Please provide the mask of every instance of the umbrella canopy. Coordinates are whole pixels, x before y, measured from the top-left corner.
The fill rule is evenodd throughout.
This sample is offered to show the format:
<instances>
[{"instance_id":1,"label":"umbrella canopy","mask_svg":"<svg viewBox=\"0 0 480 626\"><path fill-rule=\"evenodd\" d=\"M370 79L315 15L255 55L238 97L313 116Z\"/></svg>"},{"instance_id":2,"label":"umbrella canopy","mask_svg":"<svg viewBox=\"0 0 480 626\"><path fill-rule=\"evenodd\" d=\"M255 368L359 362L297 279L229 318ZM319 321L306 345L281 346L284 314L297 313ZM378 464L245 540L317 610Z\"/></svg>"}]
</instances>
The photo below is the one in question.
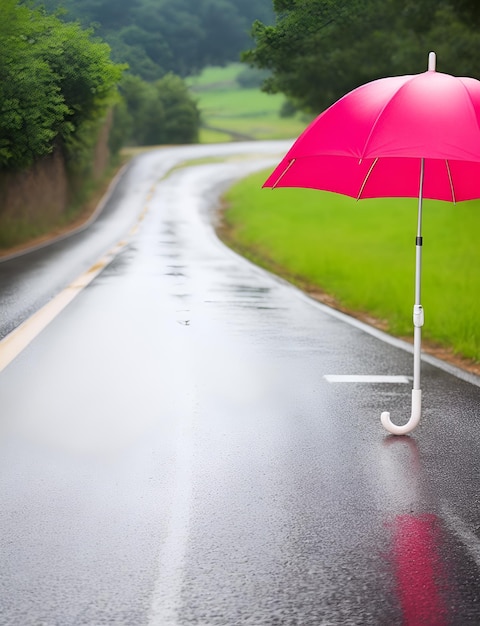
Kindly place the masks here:
<instances>
[{"instance_id":1,"label":"umbrella canopy","mask_svg":"<svg viewBox=\"0 0 480 626\"><path fill-rule=\"evenodd\" d=\"M419 197L416 241L415 303L413 309L414 339L414 380L412 394L412 414L407 423L399 426L392 423L388 411L381 414L382 423L389 432L400 435L409 432L419 424L421 410L420 365L421 328L425 320L421 300L422 220L422 200L428 198L456 202L480 197L480 81L465 77L456 77L435 71L435 55L432 51L429 56L428 71L420 74L385 78L370 82L350 92L317 117L296 141L265 183L263 187L305 187L340 193L359 199L385 197Z\"/></svg>"},{"instance_id":2,"label":"umbrella canopy","mask_svg":"<svg viewBox=\"0 0 480 626\"><path fill-rule=\"evenodd\" d=\"M347 94L318 117L301 135L265 183L264 187L306 187L341 193L356 198L397 197L419 197L420 159L425 159L423 197L455 202L477 198L480 192L480 81L436 72L432 56L429 71L420 74L386 78L368 83Z\"/></svg>"}]
</instances>

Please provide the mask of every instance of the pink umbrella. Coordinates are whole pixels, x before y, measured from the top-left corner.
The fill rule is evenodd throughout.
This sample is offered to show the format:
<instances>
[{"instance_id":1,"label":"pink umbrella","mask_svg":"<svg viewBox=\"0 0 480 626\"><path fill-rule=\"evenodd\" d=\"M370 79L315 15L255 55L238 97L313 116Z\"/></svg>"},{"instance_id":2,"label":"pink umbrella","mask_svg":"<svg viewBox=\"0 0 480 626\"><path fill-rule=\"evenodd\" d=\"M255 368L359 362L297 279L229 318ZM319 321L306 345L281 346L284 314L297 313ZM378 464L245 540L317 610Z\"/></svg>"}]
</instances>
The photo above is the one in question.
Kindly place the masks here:
<instances>
[{"instance_id":1,"label":"pink umbrella","mask_svg":"<svg viewBox=\"0 0 480 626\"><path fill-rule=\"evenodd\" d=\"M415 302L413 309L414 339L414 377L412 393L412 413L407 423L401 426L392 424L389 411L381 414L382 425L390 432L399 435L409 432L418 425L421 415L420 361L421 345L421 328L425 321L421 303L422 201L427 198L456 202L480 197L480 81L470 78L453 76L435 71L435 54L430 52L428 71L420 74L385 78L370 82L350 92L324 112L305 130L267 180L263 187L306 187L341 193L358 199L384 197L418 197L418 216L416 246Z\"/></svg>"}]
</instances>

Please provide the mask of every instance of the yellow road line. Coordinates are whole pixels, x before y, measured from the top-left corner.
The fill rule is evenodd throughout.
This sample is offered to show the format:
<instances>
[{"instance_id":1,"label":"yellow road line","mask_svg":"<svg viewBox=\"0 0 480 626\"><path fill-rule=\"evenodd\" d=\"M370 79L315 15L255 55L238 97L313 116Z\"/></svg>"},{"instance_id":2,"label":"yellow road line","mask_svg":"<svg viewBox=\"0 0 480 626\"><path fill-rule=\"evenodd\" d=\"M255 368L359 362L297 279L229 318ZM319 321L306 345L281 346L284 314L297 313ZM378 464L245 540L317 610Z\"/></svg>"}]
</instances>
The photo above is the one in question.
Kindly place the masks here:
<instances>
[{"instance_id":1,"label":"yellow road line","mask_svg":"<svg viewBox=\"0 0 480 626\"><path fill-rule=\"evenodd\" d=\"M88 270L76 279L60 293L0 341L0 372L4 370L50 323L73 299L104 270L127 244L127 240L119 242L112 250L107 253ZM155 192L156 184L155 182L148 191L147 202L137 219L137 223L133 226L128 235L130 237L136 234L149 209L148 204Z\"/></svg>"},{"instance_id":2,"label":"yellow road line","mask_svg":"<svg viewBox=\"0 0 480 626\"><path fill-rule=\"evenodd\" d=\"M75 280L54 298L0 341L0 372L4 370L29 344L33 339L37 337L60 312L88 285L105 269L125 246L127 241L120 242L89 269Z\"/></svg>"}]
</instances>

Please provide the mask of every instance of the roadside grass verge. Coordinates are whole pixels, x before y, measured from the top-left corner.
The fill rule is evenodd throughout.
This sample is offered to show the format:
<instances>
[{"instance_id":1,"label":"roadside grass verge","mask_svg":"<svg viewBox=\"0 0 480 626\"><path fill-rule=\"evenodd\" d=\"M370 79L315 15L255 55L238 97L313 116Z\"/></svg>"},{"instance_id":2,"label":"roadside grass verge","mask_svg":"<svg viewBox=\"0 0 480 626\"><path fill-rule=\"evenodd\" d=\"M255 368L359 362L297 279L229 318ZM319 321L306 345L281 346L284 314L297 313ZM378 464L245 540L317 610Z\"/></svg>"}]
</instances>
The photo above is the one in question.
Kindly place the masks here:
<instances>
[{"instance_id":1,"label":"roadside grass verge","mask_svg":"<svg viewBox=\"0 0 480 626\"><path fill-rule=\"evenodd\" d=\"M247 67L240 63L236 63L223 68L214 67L208 68L197 76L188 78L187 82L196 99L201 112L202 124L200 132L200 143L208 143L237 140L284 139L293 138L302 132L308 122L299 116L284 118L280 117L280 110L285 98L280 94L270 95L263 92L258 88L242 88L237 81L237 76Z\"/></svg>"},{"instance_id":2,"label":"roadside grass verge","mask_svg":"<svg viewBox=\"0 0 480 626\"><path fill-rule=\"evenodd\" d=\"M394 335L410 338L412 334L412 310L414 298L415 249L417 206L416 199L381 199L357 201L337 194L305 189L260 189L270 171L265 171L251 176L234 185L224 197L226 207L220 236L230 245L256 262L309 290L320 290L328 296L329 302L360 317L375 318L377 325ZM476 235L480 227L480 201L453 204L426 200L424 204L423 232L424 236L422 296L426 320L423 332L425 340L480 363L480 249Z\"/></svg>"}]
</instances>

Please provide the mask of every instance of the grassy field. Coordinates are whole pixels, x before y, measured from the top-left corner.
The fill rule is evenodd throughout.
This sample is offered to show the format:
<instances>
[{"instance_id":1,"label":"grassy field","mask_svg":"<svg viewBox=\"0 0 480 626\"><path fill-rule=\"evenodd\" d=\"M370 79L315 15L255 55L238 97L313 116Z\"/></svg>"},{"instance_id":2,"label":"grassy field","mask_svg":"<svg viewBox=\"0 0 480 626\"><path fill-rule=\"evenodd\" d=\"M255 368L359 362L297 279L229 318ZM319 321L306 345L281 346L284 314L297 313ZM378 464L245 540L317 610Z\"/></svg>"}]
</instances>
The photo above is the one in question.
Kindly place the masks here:
<instances>
[{"instance_id":1,"label":"grassy field","mask_svg":"<svg viewBox=\"0 0 480 626\"><path fill-rule=\"evenodd\" d=\"M227 242L254 260L304 286L317 287L334 297L341 307L377 318L391 334L410 337L412 333L412 309L414 297L415 248L417 200L409 199L354 200L336 194L304 189L260 189L269 172L261 172L238 183L226 195L227 210L225 216ZM424 248L422 296L426 320L423 334L426 339L470 359L480 361L480 249L477 236L480 228L480 201L454 204L426 200L424 204Z\"/></svg>"},{"instance_id":2,"label":"grassy field","mask_svg":"<svg viewBox=\"0 0 480 626\"><path fill-rule=\"evenodd\" d=\"M292 138L298 135L306 127L306 120L299 117L289 118L280 117L279 112L285 98L281 95L269 95L257 89L241 88L235 78L246 67L240 63L230 65L224 68L207 68L199 76L186 79L198 102L202 117L202 126L200 136L201 143L208 143L246 139L277 139Z\"/></svg>"}]
</instances>

